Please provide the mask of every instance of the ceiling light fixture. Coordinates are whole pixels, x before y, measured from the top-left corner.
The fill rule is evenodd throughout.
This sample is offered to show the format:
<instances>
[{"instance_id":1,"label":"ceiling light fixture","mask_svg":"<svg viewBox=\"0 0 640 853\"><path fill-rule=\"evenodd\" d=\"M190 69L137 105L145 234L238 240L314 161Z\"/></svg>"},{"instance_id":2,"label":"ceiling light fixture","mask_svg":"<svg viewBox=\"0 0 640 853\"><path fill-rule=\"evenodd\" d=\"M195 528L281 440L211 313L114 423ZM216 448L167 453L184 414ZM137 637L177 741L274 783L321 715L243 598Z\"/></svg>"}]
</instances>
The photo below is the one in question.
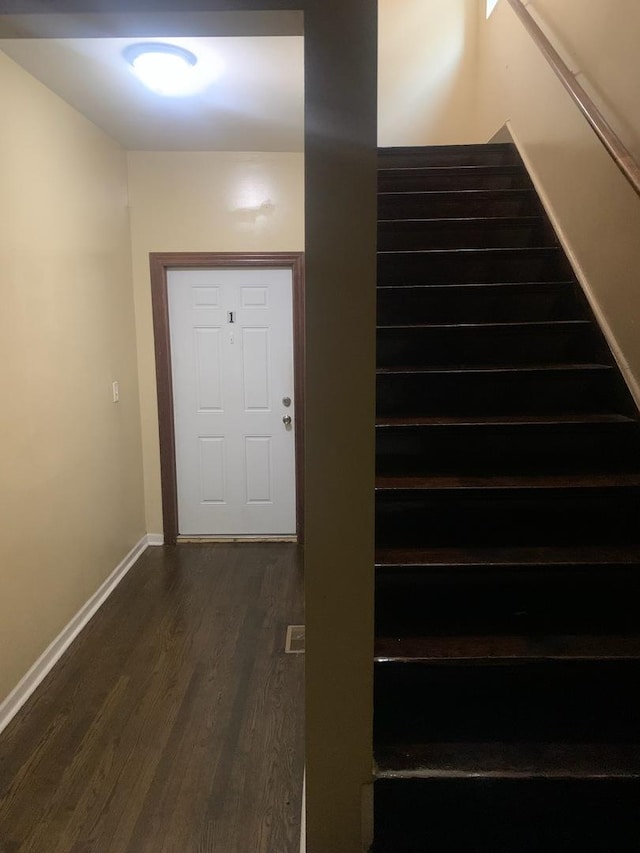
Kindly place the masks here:
<instances>
[{"instance_id":1,"label":"ceiling light fixture","mask_svg":"<svg viewBox=\"0 0 640 853\"><path fill-rule=\"evenodd\" d=\"M198 59L190 50L171 44L150 42L133 44L125 49L124 56L137 76L145 86L158 94L166 96L178 96L192 94L200 88L199 75L193 75Z\"/></svg>"}]
</instances>

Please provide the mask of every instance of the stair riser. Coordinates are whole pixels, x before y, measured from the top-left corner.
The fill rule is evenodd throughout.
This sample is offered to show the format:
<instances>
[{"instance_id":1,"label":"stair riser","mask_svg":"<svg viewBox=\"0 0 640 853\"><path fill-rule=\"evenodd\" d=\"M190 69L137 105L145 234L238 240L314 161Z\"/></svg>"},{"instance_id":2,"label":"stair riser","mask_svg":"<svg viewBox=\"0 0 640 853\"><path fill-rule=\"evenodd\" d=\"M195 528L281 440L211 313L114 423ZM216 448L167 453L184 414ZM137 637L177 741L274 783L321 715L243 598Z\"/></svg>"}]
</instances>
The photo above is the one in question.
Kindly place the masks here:
<instances>
[{"instance_id":1,"label":"stair riser","mask_svg":"<svg viewBox=\"0 0 640 853\"><path fill-rule=\"evenodd\" d=\"M637 709L640 698L640 661L611 661L510 663L482 666L454 663L376 663L374 677L374 739L376 743L399 742L458 742L462 739L482 743L498 741L589 743L587 742L640 743L640 720Z\"/></svg>"},{"instance_id":2,"label":"stair riser","mask_svg":"<svg viewBox=\"0 0 640 853\"><path fill-rule=\"evenodd\" d=\"M527 250L499 249L438 252L400 252L378 253L378 285L386 286L526 282L564 281L572 279L572 270L559 249L548 248Z\"/></svg>"},{"instance_id":3,"label":"stair riser","mask_svg":"<svg viewBox=\"0 0 640 853\"><path fill-rule=\"evenodd\" d=\"M373 853L499 853L621 853L636 853L640 834L640 780L493 780L479 779L457 780L436 779L432 780L381 780L375 783L375 843Z\"/></svg>"},{"instance_id":4,"label":"stair riser","mask_svg":"<svg viewBox=\"0 0 640 853\"><path fill-rule=\"evenodd\" d=\"M415 329L379 329L377 335L377 367L429 366L518 365L553 364L558 362L573 363L597 363L606 356L599 339L588 325L580 327L555 327L550 326L499 328L490 326L478 328L453 327L446 329L431 328Z\"/></svg>"},{"instance_id":5,"label":"stair riser","mask_svg":"<svg viewBox=\"0 0 640 853\"><path fill-rule=\"evenodd\" d=\"M493 547L627 543L640 543L640 494L637 488L550 489L534 490L502 489L388 491L376 493L376 542L379 547L468 547L484 545Z\"/></svg>"},{"instance_id":6,"label":"stair riser","mask_svg":"<svg viewBox=\"0 0 640 853\"><path fill-rule=\"evenodd\" d=\"M492 248L525 248L555 245L556 240L552 230L543 220L529 219L514 220L497 219L485 221L479 220L455 220L435 221L393 220L380 222L378 228L378 251L408 251L417 250L475 248L479 249Z\"/></svg>"},{"instance_id":7,"label":"stair riser","mask_svg":"<svg viewBox=\"0 0 640 853\"><path fill-rule=\"evenodd\" d=\"M376 431L376 472L388 476L415 475L464 475L577 474L592 472L640 471L640 430L636 423L604 424L521 424L509 425L445 425L378 427Z\"/></svg>"},{"instance_id":8,"label":"stair riser","mask_svg":"<svg viewBox=\"0 0 640 853\"><path fill-rule=\"evenodd\" d=\"M488 144L480 146L470 147L465 145L459 146L437 146L426 150L421 147L383 148L379 149L378 157L379 167L384 168L407 168L417 165L424 167L492 166L507 165L522 165L515 146L507 144Z\"/></svg>"},{"instance_id":9,"label":"stair riser","mask_svg":"<svg viewBox=\"0 0 640 853\"><path fill-rule=\"evenodd\" d=\"M484 285L471 287L433 288L427 287L378 289L378 325L425 323L464 323L535 322L549 320L562 320L581 319L584 312L575 299L572 284L542 283L533 285L501 286Z\"/></svg>"},{"instance_id":10,"label":"stair riser","mask_svg":"<svg viewBox=\"0 0 640 853\"><path fill-rule=\"evenodd\" d=\"M479 217L519 217L540 215L542 209L534 190L489 191L432 192L414 193L382 193L378 199L378 218L382 220L391 219L413 219Z\"/></svg>"},{"instance_id":11,"label":"stair riser","mask_svg":"<svg viewBox=\"0 0 640 853\"><path fill-rule=\"evenodd\" d=\"M379 637L466 634L489 635L510 634L536 636L563 634L631 632L638 628L637 602L640 598L640 567L608 565L603 567L557 566L526 567L514 565L499 569L477 568L473 571L437 570L432 568L376 569L376 633Z\"/></svg>"},{"instance_id":12,"label":"stair riser","mask_svg":"<svg viewBox=\"0 0 640 853\"><path fill-rule=\"evenodd\" d=\"M381 374L377 380L377 412L379 416L428 415L452 416L475 414L549 413L566 412L615 411L616 403L615 389L607 370L567 370L550 371L469 373Z\"/></svg>"}]
</instances>

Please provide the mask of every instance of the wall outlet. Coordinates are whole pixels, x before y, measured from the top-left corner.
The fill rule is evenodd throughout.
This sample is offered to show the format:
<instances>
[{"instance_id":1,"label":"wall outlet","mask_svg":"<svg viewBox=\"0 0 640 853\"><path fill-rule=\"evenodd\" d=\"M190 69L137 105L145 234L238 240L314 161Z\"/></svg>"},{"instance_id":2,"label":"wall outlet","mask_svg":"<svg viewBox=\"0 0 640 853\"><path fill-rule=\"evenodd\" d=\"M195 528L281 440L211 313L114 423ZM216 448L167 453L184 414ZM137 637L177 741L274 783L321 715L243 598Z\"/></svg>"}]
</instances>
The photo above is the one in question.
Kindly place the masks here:
<instances>
[{"instance_id":1,"label":"wall outlet","mask_svg":"<svg viewBox=\"0 0 640 853\"><path fill-rule=\"evenodd\" d=\"M120 398L119 391L119 382L115 380L112 384L112 395L114 403L118 403Z\"/></svg>"}]
</instances>

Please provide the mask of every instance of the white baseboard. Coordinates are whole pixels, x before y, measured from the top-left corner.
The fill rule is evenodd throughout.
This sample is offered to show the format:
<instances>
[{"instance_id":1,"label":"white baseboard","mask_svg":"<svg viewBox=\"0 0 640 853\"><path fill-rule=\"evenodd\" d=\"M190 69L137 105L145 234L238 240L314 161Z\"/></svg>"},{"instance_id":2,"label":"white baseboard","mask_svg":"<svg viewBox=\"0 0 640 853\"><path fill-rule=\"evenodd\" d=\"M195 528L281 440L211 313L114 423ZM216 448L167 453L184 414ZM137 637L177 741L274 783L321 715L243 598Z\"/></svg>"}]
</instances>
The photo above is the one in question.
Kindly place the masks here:
<instances>
[{"instance_id":1,"label":"white baseboard","mask_svg":"<svg viewBox=\"0 0 640 853\"><path fill-rule=\"evenodd\" d=\"M362 834L362 849L364 853L372 849L374 838L374 787L373 780L369 783L362 786L361 804Z\"/></svg>"},{"instance_id":2,"label":"white baseboard","mask_svg":"<svg viewBox=\"0 0 640 853\"><path fill-rule=\"evenodd\" d=\"M0 733L5 728L58 661L70 645L113 591L151 542L149 535L144 535L98 589L81 608L33 665L12 691L0 704Z\"/></svg>"},{"instance_id":3,"label":"white baseboard","mask_svg":"<svg viewBox=\"0 0 640 853\"><path fill-rule=\"evenodd\" d=\"M146 535L147 544L150 546L160 546L164 545L164 534L150 533Z\"/></svg>"},{"instance_id":4,"label":"white baseboard","mask_svg":"<svg viewBox=\"0 0 640 853\"><path fill-rule=\"evenodd\" d=\"M542 186L536 171L522 143L514 129L511 120L507 120L505 127L513 141L527 169L544 208L550 220L562 247L566 254L610 349L636 404L640 409L640 385L633 374L607 319L595 298L591 286L562 226L552 208L548 194Z\"/></svg>"}]
</instances>

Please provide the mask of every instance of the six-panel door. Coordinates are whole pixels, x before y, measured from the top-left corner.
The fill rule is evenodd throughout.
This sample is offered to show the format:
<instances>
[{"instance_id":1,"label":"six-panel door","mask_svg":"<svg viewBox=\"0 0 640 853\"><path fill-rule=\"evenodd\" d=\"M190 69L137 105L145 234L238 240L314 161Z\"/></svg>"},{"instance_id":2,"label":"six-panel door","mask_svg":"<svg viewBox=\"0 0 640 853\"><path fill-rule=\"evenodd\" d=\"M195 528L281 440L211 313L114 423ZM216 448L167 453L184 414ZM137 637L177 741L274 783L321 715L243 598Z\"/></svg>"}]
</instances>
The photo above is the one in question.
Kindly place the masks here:
<instances>
[{"instance_id":1,"label":"six-panel door","mask_svg":"<svg viewBox=\"0 0 640 853\"><path fill-rule=\"evenodd\" d=\"M167 272L176 447L179 533L183 535L258 536L294 535L296 531L292 297L292 275L289 269L228 269L172 270Z\"/></svg>"}]
</instances>

